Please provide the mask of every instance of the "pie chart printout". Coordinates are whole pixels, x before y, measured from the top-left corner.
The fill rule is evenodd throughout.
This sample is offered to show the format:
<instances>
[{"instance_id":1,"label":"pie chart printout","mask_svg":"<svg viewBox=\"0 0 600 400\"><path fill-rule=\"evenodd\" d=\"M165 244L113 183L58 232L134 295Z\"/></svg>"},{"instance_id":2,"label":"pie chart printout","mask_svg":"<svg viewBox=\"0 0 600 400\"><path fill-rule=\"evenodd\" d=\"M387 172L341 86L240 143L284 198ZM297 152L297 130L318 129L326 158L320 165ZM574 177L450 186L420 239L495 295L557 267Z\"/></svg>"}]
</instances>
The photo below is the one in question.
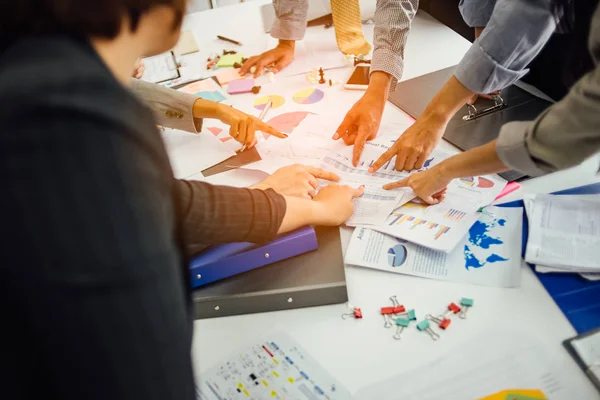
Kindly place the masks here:
<instances>
[{"instance_id":1,"label":"pie chart printout","mask_svg":"<svg viewBox=\"0 0 600 400\"><path fill-rule=\"evenodd\" d=\"M393 267L398 267L402 265L406 261L407 255L407 250L405 246L398 244L389 249L387 253L388 261L389 265Z\"/></svg>"},{"instance_id":2,"label":"pie chart printout","mask_svg":"<svg viewBox=\"0 0 600 400\"><path fill-rule=\"evenodd\" d=\"M324 93L322 90L315 88L308 88L300 91L293 95L293 99L296 103L301 104L312 104L316 103L320 101L324 98Z\"/></svg>"},{"instance_id":3,"label":"pie chart printout","mask_svg":"<svg viewBox=\"0 0 600 400\"><path fill-rule=\"evenodd\" d=\"M263 110L269 101L270 99L272 102L272 106L270 108L275 109L282 106L285 102L285 100L282 96L278 95L266 95L268 96L263 96L255 100L253 104L255 108L259 110Z\"/></svg>"}]
</instances>

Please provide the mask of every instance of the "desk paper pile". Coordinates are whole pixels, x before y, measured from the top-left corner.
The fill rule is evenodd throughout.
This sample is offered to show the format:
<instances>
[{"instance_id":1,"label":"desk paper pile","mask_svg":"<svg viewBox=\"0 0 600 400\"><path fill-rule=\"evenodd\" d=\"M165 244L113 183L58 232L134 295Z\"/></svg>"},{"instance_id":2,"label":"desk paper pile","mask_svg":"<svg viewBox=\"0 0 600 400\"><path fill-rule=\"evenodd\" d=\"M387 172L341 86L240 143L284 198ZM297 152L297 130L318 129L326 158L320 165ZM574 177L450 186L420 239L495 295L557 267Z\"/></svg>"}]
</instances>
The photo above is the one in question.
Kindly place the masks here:
<instances>
[{"instance_id":1,"label":"desk paper pile","mask_svg":"<svg viewBox=\"0 0 600 400\"><path fill-rule=\"evenodd\" d=\"M525 197L524 201L529 221L529 233L525 257L526 261L536 265L536 272L579 273L587 279L600 280L600 197L596 196L538 195L530 195Z\"/></svg>"},{"instance_id":2,"label":"desk paper pile","mask_svg":"<svg viewBox=\"0 0 600 400\"><path fill-rule=\"evenodd\" d=\"M394 273L398 273L420 277L499 287L516 287L520 285L522 213L522 208L488 207L482 216L473 225L455 248L449 253L437 251L364 227L356 228L353 234L344 261L348 264Z\"/></svg>"}]
</instances>

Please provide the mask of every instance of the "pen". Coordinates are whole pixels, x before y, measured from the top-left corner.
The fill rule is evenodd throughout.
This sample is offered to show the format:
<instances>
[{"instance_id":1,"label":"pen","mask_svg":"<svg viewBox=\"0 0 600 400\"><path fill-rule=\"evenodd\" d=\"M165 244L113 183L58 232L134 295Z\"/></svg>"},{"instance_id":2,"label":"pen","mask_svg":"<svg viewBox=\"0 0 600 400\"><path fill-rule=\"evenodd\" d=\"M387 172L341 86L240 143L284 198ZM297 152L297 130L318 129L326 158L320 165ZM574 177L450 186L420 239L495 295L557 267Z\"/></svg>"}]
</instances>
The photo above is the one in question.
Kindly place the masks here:
<instances>
[{"instance_id":1,"label":"pen","mask_svg":"<svg viewBox=\"0 0 600 400\"><path fill-rule=\"evenodd\" d=\"M258 118L262 122L265 117L267 113L270 109L272 106L272 100L269 100L266 104L265 106L258 117ZM239 152L241 152L245 151L247 147L245 143L240 150ZM257 136L257 138L260 138L260 136Z\"/></svg>"},{"instance_id":2,"label":"pen","mask_svg":"<svg viewBox=\"0 0 600 400\"><path fill-rule=\"evenodd\" d=\"M217 35L217 38L221 40L229 42L235 44L239 46L243 46L241 45L243 44L235 40L231 39L228 38L220 35Z\"/></svg>"}]
</instances>

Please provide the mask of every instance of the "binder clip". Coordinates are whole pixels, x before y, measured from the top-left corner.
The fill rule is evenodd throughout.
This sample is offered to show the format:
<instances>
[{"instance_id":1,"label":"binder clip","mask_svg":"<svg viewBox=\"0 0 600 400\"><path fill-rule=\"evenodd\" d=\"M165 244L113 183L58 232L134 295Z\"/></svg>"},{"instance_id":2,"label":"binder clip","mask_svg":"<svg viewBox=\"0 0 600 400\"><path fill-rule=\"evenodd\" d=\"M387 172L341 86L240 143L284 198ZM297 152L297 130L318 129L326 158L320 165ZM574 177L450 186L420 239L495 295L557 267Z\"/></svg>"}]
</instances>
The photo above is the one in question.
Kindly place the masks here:
<instances>
[{"instance_id":1,"label":"binder clip","mask_svg":"<svg viewBox=\"0 0 600 400\"><path fill-rule=\"evenodd\" d=\"M392 302L393 306L393 314L397 315L401 315L405 313L406 311L405 307L398 302L396 295L390 297L390 301Z\"/></svg>"},{"instance_id":2,"label":"binder clip","mask_svg":"<svg viewBox=\"0 0 600 400\"><path fill-rule=\"evenodd\" d=\"M384 326L386 328L391 328L392 326L392 322L391 324L390 320L392 313L393 315L394 307L382 307L380 310L381 315L383 315L385 323Z\"/></svg>"},{"instance_id":3,"label":"binder clip","mask_svg":"<svg viewBox=\"0 0 600 400\"><path fill-rule=\"evenodd\" d=\"M446 312L440 316L442 318L440 319L445 319L451 315L452 314L458 314L461 310L461 308L457 305L454 303L450 303L447 308L448 308Z\"/></svg>"},{"instance_id":4,"label":"binder clip","mask_svg":"<svg viewBox=\"0 0 600 400\"><path fill-rule=\"evenodd\" d=\"M477 211L478 212L486 215L492 218L496 217L495 216L495 214L491 212L486 210L487 207L485 205L484 207L480 207Z\"/></svg>"},{"instance_id":5,"label":"binder clip","mask_svg":"<svg viewBox=\"0 0 600 400\"><path fill-rule=\"evenodd\" d=\"M486 115L503 108L507 105L504 101L500 95L493 95L492 98L494 101L494 105L480 111L478 111L476 107L472 104L467 104L468 110L468 114L463 116L463 121L469 121L482 116Z\"/></svg>"},{"instance_id":6,"label":"binder clip","mask_svg":"<svg viewBox=\"0 0 600 400\"><path fill-rule=\"evenodd\" d=\"M395 323L397 327L396 331L393 337L396 340L400 340L402 337L402 333L404 329L404 328L409 326L410 321L409 319L401 318L396 318Z\"/></svg>"},{"instance_id":7,"label":"binder clip","mask_svg":"<svg viewBox=\"0 0 600 400\"><path fill-rule=\"evenodd\" d=\"M426 319L417 324L417 328L419 331L423 331L427 332L434 341L437 341L441 337L431 329L429 321Z\"/></svg>"},{"instance_id":8,"label":"binder clip","mask_svg":"<svg viewBox=\"0 0 600 400\"><path fill-rule=\"evenodd\" d=\"M357 307L354 307L352 313L348 313L342 314L342 319L344 319L344 320L349 318L358 319L362 319L363 317L363 315L361 309Z\"/></svg>"},{"instance_id":9,"label":"binder clip","mask_svg":"<svg viewBox=\"0 0 600 400\"><path fill-rule=\"evenodd\" d=\"M435 323L439 325L437 326L445 331L450 324L451 324L451 320L447 318L442 318L442 319L435 317L430 314L426 315L426 319Z\"/></svg>"},{"instance_id":10,"label":"binder clip","mask_svg":"<svg viewBox=\"0 0 600 400\"><path fill-rule=\"evenodd\" d=\"M416 311L413 309L406 311L397 314L395 315L405 317L408 319L412 321L416 320ZM401 307L403 307L402 305Z\"/></svg>"},{"instance_id":11,"label":"binder clip","mask_svg":"<svg viewBox=\"0 0 600 400\"><path fill-rule=\"evenodd\" d=\"M462 309L458 316L462 319L466 319L467 315L468 309L472 307L474 303L473 299L467 298L463 298L462 297L461 302Z\"/></svg>"}]
</instances>

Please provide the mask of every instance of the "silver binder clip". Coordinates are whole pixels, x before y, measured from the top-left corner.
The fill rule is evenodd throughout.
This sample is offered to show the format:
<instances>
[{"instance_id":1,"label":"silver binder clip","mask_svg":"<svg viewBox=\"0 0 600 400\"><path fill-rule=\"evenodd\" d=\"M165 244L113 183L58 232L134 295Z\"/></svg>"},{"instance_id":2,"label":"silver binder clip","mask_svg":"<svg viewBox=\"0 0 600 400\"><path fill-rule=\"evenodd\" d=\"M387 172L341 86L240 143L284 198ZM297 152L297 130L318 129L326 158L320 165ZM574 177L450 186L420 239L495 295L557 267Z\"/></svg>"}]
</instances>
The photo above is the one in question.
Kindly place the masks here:
<instances>
[{"instance_id":1,"label":"silver binder clip","mask_svg":"<svg viewBox=\"0 0 600 400\"><path fill-rule=\"evenodd\" d=\"M486 115L503 108L507 105L504 101L500 95L493 95L492 98L494 101L494 105L480 111L478 111L476 107L472 104L467 104L468 108L468 114L463 116L463 120L468 121L472 120L481 116Z\"/></svg>"}]
</instances>

